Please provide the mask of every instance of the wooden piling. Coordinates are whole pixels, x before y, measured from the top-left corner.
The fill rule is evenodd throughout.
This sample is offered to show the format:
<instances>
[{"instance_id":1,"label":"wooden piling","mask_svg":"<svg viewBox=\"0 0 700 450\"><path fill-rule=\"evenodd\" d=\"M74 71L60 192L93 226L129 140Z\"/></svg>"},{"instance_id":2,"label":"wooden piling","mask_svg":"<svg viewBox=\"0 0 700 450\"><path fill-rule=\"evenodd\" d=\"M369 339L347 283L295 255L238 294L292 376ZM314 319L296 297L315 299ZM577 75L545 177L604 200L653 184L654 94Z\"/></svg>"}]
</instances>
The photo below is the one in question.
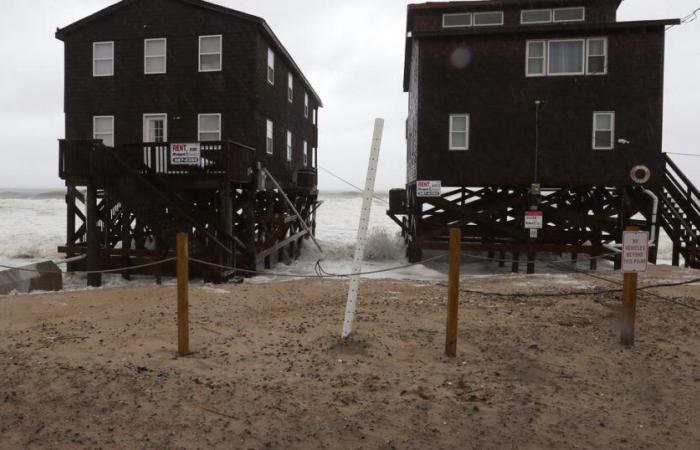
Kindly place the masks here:
<instances>
[{"instance_id":1,"label":"wooden piling","mask_svg":"<svg viewBox=\"0 0 700 450\"><path fill-rule=\"evenodd\" d=\"M630 346L634 345L635 337L636 309L638 281L638 273L624 273L623 276L622 312L621 323L621 342L623 345ZM639 227L627 227L625 230L630 232L639 231Z\"/></svg>"},{"instance_id":2,"label":"wooden piling","mask_svg":"<svg viewBox=\"0 0 700 450\"><path fill-rule=\"evenodd\" d=\"M458 320L459 300L460 267L461 261L461 228L457 227L451 227L450 232L449 278L447 317L446 345L445 352L448 357L456 357L457 353Z\"/></svg>"},{"instance_id":3,"label":"wooden piling","mask_svg":"<svg viewBox=\"0 0 700 450\"><path fill-rule=\"evenodd\" d=\"M519 273L519 262L520 254L517 252L513 252L512 255L512 265L511 269L512 273Z\"/></svg>"},{"instance_id":4,"label":"wooden piling","mask_svg":"<svg viewBox=\"0 0 700 450\"><path fill-rule=\"evenodd\" d=\"M98 233L97 220L98 222L97 213L97 189L95 183L90 183L87 187L86 205L87 211L87 270L92 272L100 270L100 237ZM98 273L89 273L87 276L87 282L89 287L102 287L102 275Z\"/></svg>"},{"instance_id":5,"label":"wooden piling","mask_svg":"<svg viewBox=\"0 0 700 450\"><path fill-rule=\"evenodd\" d=\"M178 301L177 312L178 334L178 352L180 356L186 356L190 354L189 343L189 289L188 244L188 233L179 233L177 236L177 293Z\"/></svg>"}]
</instances>

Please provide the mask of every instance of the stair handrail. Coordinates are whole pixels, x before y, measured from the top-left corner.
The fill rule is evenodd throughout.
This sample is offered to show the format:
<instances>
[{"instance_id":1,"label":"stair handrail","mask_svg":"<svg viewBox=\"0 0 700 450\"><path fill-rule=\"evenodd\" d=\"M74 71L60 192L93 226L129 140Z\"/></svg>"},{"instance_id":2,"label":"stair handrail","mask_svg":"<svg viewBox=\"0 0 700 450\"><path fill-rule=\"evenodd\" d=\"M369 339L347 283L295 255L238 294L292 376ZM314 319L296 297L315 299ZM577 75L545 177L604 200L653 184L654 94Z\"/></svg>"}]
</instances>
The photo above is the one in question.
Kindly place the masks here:
<instances>
[{"instance_id":1,"label":"stair handrail","mask_svg":"<svg viewBox=\"0 0 700 450\"><path fill-rule=\"evenodd\" d=\"M687 190L696 196L696 198L700 199L700 192L681 170L678 167L673 161L668 154L664 154L666 164L673 170L673 174L666 172L670 175L673 175L681 180L686 186ZM688 200L692 200L692 197L688 199Z\"/></svg>"}]
</instances>

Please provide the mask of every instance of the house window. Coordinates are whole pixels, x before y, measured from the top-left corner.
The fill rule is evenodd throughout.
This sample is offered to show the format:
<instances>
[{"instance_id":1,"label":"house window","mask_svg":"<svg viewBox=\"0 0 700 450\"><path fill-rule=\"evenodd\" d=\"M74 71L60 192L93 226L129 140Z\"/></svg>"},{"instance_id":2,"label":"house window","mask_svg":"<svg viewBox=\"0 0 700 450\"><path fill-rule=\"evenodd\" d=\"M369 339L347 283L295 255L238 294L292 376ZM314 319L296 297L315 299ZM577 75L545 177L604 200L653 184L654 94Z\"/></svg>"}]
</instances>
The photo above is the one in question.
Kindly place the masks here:
<instances>
[{"instance_id":1,"label":"house window","mask_svg":"<svg viewBox=\"0 0 700 450\"><path fill-rule=\"evenodd\" d=\"M292 135L291 131L287 131L287 148L286 146L287 152L287 161L291 162L292 160L292 152L293 148L292 146L293 144Z\"/></svg>"},{"instance_id":2,"label":"house window","mask_svg":"<svg viewBox=\"0 0 700 450\"><path fill-rule=\"evenodd\" d=\"M308 93L305 93L304 100L304 117L307 118L309 117L309 98Z\"/></svg>"},{"instance_id":3,"label":"house window","mask_svg":"<svg viewBox=\"0 0 700 450\"><path fill-rule=\"evenodd\" d=\"M95 116L93 119L93 139L98 140L102 140L103 144L108 147L114 147L114 116Z\"/></svg>"},{"instance_id":4,"label":"house window","mask_svg":"<svg viewBox=\"0 0 700 450\"><path fill-rule=\"evenodd\" d=\"M527 41L527 76L542 76L546 75L546 41Z\"/></svg>"},{"instance_id":5,"label":"house window","mask_svg":"<svg viewBox=\"0 0 700 450\"><path fill-rule=\"evenodd\" d=\"M222 71L222 35L215 35L213 36L201 36L199 39L199 72L207 72Z\"/></svg>"},{"instance_id":6,"label":"house window","mask_svg":"<svg viewBox=\"0 0 700 450\"><path fill-rule=\"evenodd\" d=\"M472 13L462 13L458 14L443 14L443 28L468 27L472 25Z\"/></svg>"},{"instance_id":7,"label":"house window","mask_svg":"<svg viewBox=\"0 0 700 450\"><path fill-rule=\"evenodd\" d=\"M268 119L267 121L266 136L266 148L267 154L273 155L274 151L274 126L272 121Z\"/></svg>"},{"instance_id":8,"label":"house window","mask_svg":"<svg viewBox=\"0 0 700 450\"><path fill-rule=\"evenodd\" d=\"M315 168L317 167L317 163L316 159L317 157L317 153L316 148L312 148L312 167Z\"/></svg>"},{"instance_id":9,"label":"house window","mask_svg":"<svg viewBox=\"0 0 700 450\"><path fill-rule=\"evenodd\" d=\"M288 75L288 100L291 104L293 102L294 92L294 78L293 76L290 72Z\"/></svg>"},{"instance_id":10,"label":"house window","mask_svg":"<svg viewBox=\"0 0 700 450\"><path fill-rule=\"evenodd\" d=\"M585 20L585 7L573 7L571 8L559 8L553 10L553 22L579 22Z\"/></svg>"},{"instance_id":11,"label":"house window","mask_svg":"<svg viewBox=\"0 0 700 450\"><path fill-rule=\"evenodd\" d=\"M167 132L167 114L145 114L143 117L143 142L148 143L160 143L168 141Z\"/></svg>"},{"instance_id":12,"label":"house window","mask_svg":"<svg viewBox=\"0 0 700 450\"><path fill-rule=\"evenodd\" d=\"M306 168L308 165L308 145L307 141L304 141L303 150L303 164Z\"/></svg>"},{"instance_id":13,"label":"house window","mask_svg":"<svg viewBox=\"0 0 700 450\"><path fill-rule=\"evenodd\" d=\"M114 42L95 42L93 45L93 77L99 77L114 76Z\"/></svg>"},{"instance_id":14,"label":"house window","mask_svg":"<svg viewBox=\"0 0 700 450\"><path fill-rule=\"evenodd\" d=\"M275 75L275 55L272 49L268 49L267 64L267 80L269 84L274 85Z\"/></svg>"},{"instance_id":15,"label":"house window","mask_svg":"<svg viewBox=\"0 0 700 450\"><path fill-rule=\"evenodd\" d=\"M160 39L146 39L144 42L144 74L162 74L166 73L167 56L166 58L167 50L167 41L164 37Z\"/></svg>"},{"instance_id":16,"label":"house window","mask_svg":"<svg viewBox=\"0 0 700 450\"><path fill-rule=\"evenodd\" d=\"M614 149L615 123L615 112L594 112L593 117L593 150L609 150Z\"/></svg>"},{"instance_id":17,"label":"house window","mask_svg":"<svg viewBox=\"0 0 700 450\"><path fill-rule=\"evenodd\" d=\"M202 142L211 141L221 141L221 114L200 114L198 117L198 141Z\"/></svg>"},{"instance_id":18,"label":"house window","mask_svg":"<svg viewBox=\"0 0 700 450\"><path fill-rule=\"evenodd\" d=\"M550 23L552 20L552 9L540 9L538 10L521 10L521 24L533 24Z\"/></svg>"},{"instance_id":19,"label":"house window","mask_svg":"<svg viewBox=\"0 0 700 450\"><path fill-rule=\"evenodd\" d=\"M314 109L312 115L313 113L313 120L312 118L313 124L313 125L317 125L317 109Z\"/></svg>"},{"instance_id":20,"label":"house window","mask_svg":"<svg viewBox=\"0 0 700 450\"><path fill-rule=\"evenodd\" d=\"M548 42L548 75L580 75L584 74L584 39L578 40L553 40Z\"/></svg>"},{"instance_id":21,"label":"house window","mask_svg":"<svg viewBox=\"0 0 700 450\"><path fill-rule=\"evenodd\" d=\"M449 140L449 150L469 150L469 127L470 117L468 114L450 115Z\"/></svg>"},{"instance_id":22,"label":"house window","mask_svg":"<svg viewBox=\"0 0 700 450\"><path fill-rule=\"evenodd\" d=\"M503 25L504 21L503 13L501 10L496 12L481 12L473 14L473 20L474 26L484 26Z\"/></svg>"},{"instance_id":23,"label":"house window","mask_svg":"<svg viewBox=\"0 0 700 450\"><path fill-rule=\"evenodd\" d=\"M607 38L596 38L587 40L587 74L607 74Z\"/></svg>"}]
</instances>

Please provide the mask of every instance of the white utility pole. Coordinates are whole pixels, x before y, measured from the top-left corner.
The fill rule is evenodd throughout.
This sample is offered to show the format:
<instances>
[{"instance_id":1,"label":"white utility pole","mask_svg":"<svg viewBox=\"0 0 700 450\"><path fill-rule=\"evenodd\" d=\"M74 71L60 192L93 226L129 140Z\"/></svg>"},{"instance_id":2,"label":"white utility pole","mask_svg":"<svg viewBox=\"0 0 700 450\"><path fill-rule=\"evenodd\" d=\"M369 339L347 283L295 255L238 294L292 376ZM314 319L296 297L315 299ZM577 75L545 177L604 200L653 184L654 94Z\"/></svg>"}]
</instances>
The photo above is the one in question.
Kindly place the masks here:
<instances>
[{"instance_id":1,"label":"white utility pole","mask_svg":"<svg viewBox=\"0 0 700 450\"><path fill-rule=\"evenodd\" d=\"M371 210L374 193L377 171L379 156L382 140L384 124L384 119L376 119L375 122L369 164L363 198L363 202L356 246L351 280L348 294L348 298L342 335L343 339L346 339L352 334L360 285L360 274L362 270L362 263L367 240L367 236Z\"/></svg>"}]
</instances>

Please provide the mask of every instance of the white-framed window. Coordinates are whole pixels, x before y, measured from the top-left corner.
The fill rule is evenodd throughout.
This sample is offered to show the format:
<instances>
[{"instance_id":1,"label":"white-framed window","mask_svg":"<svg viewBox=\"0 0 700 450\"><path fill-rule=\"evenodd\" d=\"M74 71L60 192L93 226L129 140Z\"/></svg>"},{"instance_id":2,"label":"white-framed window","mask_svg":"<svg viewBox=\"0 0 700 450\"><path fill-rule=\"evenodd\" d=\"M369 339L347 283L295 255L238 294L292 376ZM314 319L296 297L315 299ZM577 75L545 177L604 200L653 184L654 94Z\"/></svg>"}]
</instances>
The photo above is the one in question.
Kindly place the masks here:
<instances>
[{"instance_id":1,"label":"white-framed window","mask_svg":"<svg viewBox=\"0 0 700 450\"><path fill-rule=\"evenodd\" d=\"M311 154L312 160L312 168L316 168L317 166L317 162L316 160L317 156L317 152L315 147L313 148L312 149L312 156Z\"/></svg>"},{"instance_id":2,"label":"white-framed window","mask_svg":"<svg viewBox=\"0 0 700 450\"><path fill-rule=\"evenodd\" d=\"M526 75L530 77L539 76L546 76L546 41L527 41L526 58Z\"/></svg>"},{"instance_id":3,"label":"white-framed window","mask_svg":"<svg viewBox=\"0 0 700 450\"><path fill-rule=\"evenodd\" d=\"M313 109L312 115L313 115L312 121L313 125L317 125L317 113L318 115L317 109Z\"/></svg>"},{"instance_id":4,"label":"white-framed window","mask_svg":"<svg viewBox=\"0 0 700 450\"><path fill-rule=\"evenodd\" d=\"M587 40L587 74L592 75L603 75L607 73L607 38L592 38Z\"/></svg>"},{"instance_id":5,"label":"white-framed window","mask_svg":"<svg viewBox=\"0 0 700 450\"><path fill-rule=\"evenodd\" d=\"M271 120L267 119L266 132L266 150L267 154L272 155L274 152L274 125Z\"/></svg>"},{"instance_id":6,"label":"white-framed window","mask_svg":"<svg viewBox=\"0 0 700 450\"><path fill-rule=\"evenodd\" d=\"M308 145L307 141L304 141L303 146L303 163L304 167L307 167L308 165Z\"/></svg>"},{"instance_id":7,"label":"white-framed window","mask_svg":"<svg viewBox=\"0 0 700 450\"><path fill-rule=\"evenodd\" d=\"M291 72L288 75L288 101L293 104L294 94L294 78Z\"/></svg>"},{"instance_id":8,"label":"white-framed window","mask_svg":"<svg viewBox=\"0 0 700 450\"><path fill-rule=\"evenodd\" d=\"M521 24L535 24L552 23L552 9L534 9L532 10L521 10Z\"/></svg>"},{"instance_id":9,"label":"white-framed window","mask_svg":"<svg viewBox=\"0 0 700 450\"><path fill-rule=\"evenodd\" d=\"M167 38L159 38L157 39L144 39L144 74L165 74L167 70Z\"/></svg>"},{"instance_id":10,"label":"white-framed window","mask_svg":"<svg viewBox=\"0 0 700 450\"><path fill-rule=\"evenodd\" d=\"M593 112L593 150L610 150L614 149L615 131L615 112Z\"/></svg>"},{"instance_id":11,"label":"white-framed window","mask_svg":"<svg viewBox=\"0 0 700 450\"><path fill-rule=\"evenodd\" d=\"M472 13L458 13L456 14L443 14L442 23L443 28L447 28L466 27L472 26Z\"/></svg>"},{"instance_id":12,"label":"white-framed window","mask_svg":"<svg viewBox=\"0 0 700 450\"><path fill-rule=\"evenodd\" d=\"M168 141L168 127L167 114L161 113L163 114L143 114L143 142L148 143L160 143Z\"/></svg>"},{"instance_id":13,"label":"white-framed window","mask_svg":"<svg viewBox=\"0 0 700 450\"><path fill-rule=\"evenodd\" d=\"M557 23L566 22L578 22L585 21L585 7L569 7L567 8L557 8L553 10L553 22Z\"/></svg>"},{"instance_id":14,"label":"white-framed window","mask_svg":"<svg viewBox=\"0 0 700 450\"><path fill-rule=\"evenodd\" d=\"M115 135L114 126L114 116L93 116L93 139L98 140L102 140L104 145L108 147L114 147L114 133Z\"/></svg>"},{"instance_id":15,"label":"white-framed window","mask_svg":"<svg viewBox=\"0 0 700 450\"><path fill-rule=\"evenodd\" d=\"M222 35L213 35L209 36L199 36L199 72L213 72L222 70Z\"/></svg>"},{"instance_id":16,"label":"white-framed window","mask_svg":"<svg viewBox=\"0 0 700 450\"><path fill-rule=\"evenodd\" d=\"M268 48L267 61L267 80L270 85L274 85L275 79L275 55L272 49Z\"/></svg>"},{"instance_id":17,"label":"white-framed window","mask_svg":"<svg viewBox=\"0 0 700 450\"><path fill-rule=\"evenodd\" d=\"M293 138L292 133L291 131L287 131L287 140L286 151L287 161L291 162L292 160L293 148Z\"/></svg>"},{"instance_id":18,"label":"white-framed window","mask_svg":"<svg viewBox=\"0 0 700 450\"><path fill-rule=\"evenodd\" d=\"M504 21L504 15L502 11L494 11L490 12L477 12L473 14L473 22L474 26L486 26L503 25Z\"/></svg>"},{"instance_id":19,"label":"white-framed window","mask_svg":"<svg viewBox=\"0 0 700 450\"><path fill-rule=\"evenodd\" d=\"M221 141L221 116L220 112L215 114L198 114L198 141L202 142L213 141Z\"/></svg>"},{"instance_id":20,"label":"white-framed window","mask_svg":"<svg viewBox=\"0 0 700 450\"><path fill-rule=\"evenodd\" d=\"M93 42L93 77L106 77L114 75L114 54L115 44L112 40L111 42Z\"/></svg>"},{"instance_id":21,"label":"white-framed window","mask_svg":"<svg viewBox=\"0 0 700 450\"><path fill-rule=\"evenodd\" d=\"M547 56L547 74L551 76L566 75L583 75L585 72L585 65L584 61L585 53L585 39L566 39L564 40L552 40L548 41Z\"/></svg>"},{"instance_id":22,"label":"white-framed window","mask_svg":"<svg viewBox=\"0 0 700 450\"><path fill-rule=\"evenodd\" d=\"M305 93L304 98L304 117L308 119L309 117L309 98L308 93Z\"/></svg>"},{"instance_id":23,"label":"white-framed window","mask_svg":"<svg viewBox=\"0 0 700 450\"><path fill-rule=\"evenodd\" d=\"M469 150L469 136L470 114L454 114L449 116L449 150Z\"/></svg>"}]
</instances>

